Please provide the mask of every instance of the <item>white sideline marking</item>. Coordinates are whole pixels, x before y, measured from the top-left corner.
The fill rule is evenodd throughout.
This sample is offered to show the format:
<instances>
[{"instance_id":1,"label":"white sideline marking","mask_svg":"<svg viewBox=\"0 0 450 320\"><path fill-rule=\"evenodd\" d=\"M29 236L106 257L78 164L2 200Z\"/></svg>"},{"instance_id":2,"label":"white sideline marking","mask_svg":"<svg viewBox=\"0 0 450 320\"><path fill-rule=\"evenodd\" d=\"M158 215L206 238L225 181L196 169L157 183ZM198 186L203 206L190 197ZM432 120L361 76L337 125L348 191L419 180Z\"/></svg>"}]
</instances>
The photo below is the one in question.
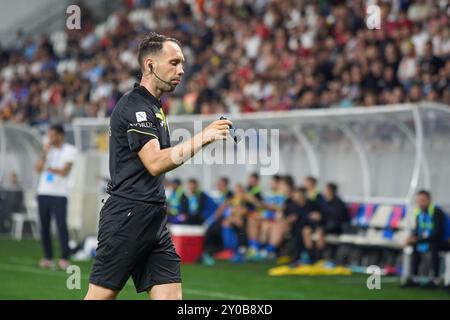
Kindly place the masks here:
<instances>
[{"instance_id":1,"label":"white sideline marking","mask_svg":"<svg viewBox=\"0 0 450 320\"><path fill-rule=\"evenodd\" d=\"M38 269L38 267L24 266L20 266L12 264L0 264L0 270L5 271L16 271L42 275L53 276L57 276L67 278L67 273L50 270ZM183 288L183 292L195 295L208 296L213 298L235 300L243 300L258 299L256 298L251 298L244 296L223 293L219 292L209 291L187 288ZM11 257L11 260L31 261L31 259L26 259L14 257ZM89 276L83 275L80 277L85 281L89 280ZM134 287L131 283L127 283L126 286Z\"/></svg>"}]
</instances>

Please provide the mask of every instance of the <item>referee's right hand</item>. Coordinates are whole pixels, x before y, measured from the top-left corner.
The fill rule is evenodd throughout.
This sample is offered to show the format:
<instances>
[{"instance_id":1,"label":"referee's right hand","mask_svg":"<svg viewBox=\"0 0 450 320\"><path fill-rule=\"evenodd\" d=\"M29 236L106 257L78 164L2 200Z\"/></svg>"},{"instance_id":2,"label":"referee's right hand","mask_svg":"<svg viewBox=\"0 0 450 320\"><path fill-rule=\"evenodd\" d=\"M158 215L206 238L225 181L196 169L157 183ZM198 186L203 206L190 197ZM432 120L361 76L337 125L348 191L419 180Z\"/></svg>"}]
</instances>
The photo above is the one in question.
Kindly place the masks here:
<instances>
[{"instance_id":1,"label":"referee's right hand","mask_svg":"<svg viewBox=\"0 0 450 320\"><path fill-rule=\"evenodd\" d=\"M203 129L202 133L203 143L205 145L209 144L217 140L225 140L229 134L230 132L230 126L232 126L232 122L230 120L226 119L224 120L217 120L213 122L204 129Z\"/></svg>"}]
</instances>

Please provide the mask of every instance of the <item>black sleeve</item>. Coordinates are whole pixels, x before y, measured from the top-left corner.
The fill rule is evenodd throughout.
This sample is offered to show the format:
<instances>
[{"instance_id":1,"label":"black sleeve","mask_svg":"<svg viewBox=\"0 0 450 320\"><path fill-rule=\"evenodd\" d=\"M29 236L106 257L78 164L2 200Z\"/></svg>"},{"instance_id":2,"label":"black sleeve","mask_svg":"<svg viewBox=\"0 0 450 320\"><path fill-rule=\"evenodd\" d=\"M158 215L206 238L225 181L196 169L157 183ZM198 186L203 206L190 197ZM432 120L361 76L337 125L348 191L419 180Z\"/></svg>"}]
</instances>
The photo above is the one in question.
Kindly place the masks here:
<instances>
[{"instance_id":1,"label":"black sleeve","mask_svg":"<svg viewBox=\"0 0 450 320\"><path fill-rule=\"evenodd\" d=\"M319 208L320 211L320 207L326 203L324 196L319 192L317 195L316 199L314 201Z\"/></svg>"},{"instance_id":2,"label":"black sleeve","mask_svg":"<svg viewBox=\"0 0 450 320\"><path fill-rule=\"evenodd\" d=\"M283 215L284 217L288 217L290 215L298 215L298 213L294 204L291 199L287 199L284 204L283 207Z\"/></svg>"},{"instance_id":3,"label":"black sleeve","mask_svg":"<svg viewBox=\"0 0 450 320\"><path fill-rule=\"evenodd\" d=\"M347 209L345 204L340 198L336 198L330 202L325 202L325 200L322 204L323 212L326 218L327 219L336 223L343 223L349 221L349 217Z\"/></svg>"},{"instance_id":4,"label":"black sleeve","mask_svg":"<svg viewBox=\"0 0 450 320\"><path fill-rule=\"evenodd\" d=\"M317 201L310 201L309 199L309 212L316 211L320 212L321 213L322 213L322 209L319 205Z\"/></svg>"},{"instance_id":5,"label":"black sleeve","mask_svg":"<svg viewBox=\"0 0 450 320\"><path fill-rule=\"evenodd\" d=\"M412 233L412 236L414 236L418 238L419 238L419 234L418 230L419 226L418 220L418 216L416 216L415 219L415 226L411 233Z\"/></svg>"},{"instance_id":6,"label":"black sleeve","mask_svg":"<svg viewBox=\"0 0 450 320\"><path fill-rule=\"evenodd\" d=\"M180 203L180 209L179 213L188 214L189 212L189 203L187 198L184 194L181 196Z\"/></svg>"},{"instance_id":7,"label":"black sleeve","mask_svg":"<svg viewBox=\"0 0 450 320\"><path fill-rule=\"evenodd\" d=\"M444 234L445 228L445 219L444 212L438 208L435 208L435 211L433 219L434 224L434 228L429 240L433 242L438 242L442 240Z\"/></svg>"},{"instance_id":8,"label":"black sleeve","mask_svg":"<svg viewBox=\"0 0 450 320\"><path fill-rule=\"evenodd\" d=\"M339 200L341 208L340 218L343 223L347 223L350 222L351 218L347 207L345 203L341 200Z\"/></svg>"},{"instance_id":9,"label":"black sleeve","mask_svg":"<svg viewBox=\"0 0 450 320\"><path fill-rule=\"evenodd\" d=\"M123 119L127 134L128 144L131 151L138 152L149 140L156 139L160 140L160 135L157 128L157 123L156 118L152 111L145 111L144 107L135 107L130 110L126 110L123 114Z\"/></svg>"},{"instance_id":10,"label":"black sleeve","mask_svg":"<svg viewBox=\"0 0 450 320\"><path fill-rule=\"evenodd\" d=\"M199 196L198 203L198 207L196 211L194 212L189 211L188 218L186 222L187 224L191 224L198 225L204 223L203 219L202 212L205 206L205 203L206 197L204 193L201 193ZM186 204L189 205L189 204L190 203Z\"/></svg>"},{"instance_id":11,"label":"black sleeve","mask_svg":"<svg viewBox=\"0 0 450 320\"><path fill-rule=\"evenodd\" d=\"M288 199L286 199L283 204L282 207L283 216L287 216L289 209L288 202L289 204Z\"/></svg>"},{"instance_id":12,"label":"black sleeve","mask_svg":"<svg viewBox=\"0 0 450 320\"><path fill-rule=\"evenodd\" d=\"M300 221L307 221L309 218L309 214L314 211L317 211L315 210L314 210L312 205L311 203L307 203L303 208L299 208L297 215Z\"/></svg>"},{"instance_id":13,"label":"black sleeve","mask_svg":"<svg viewBox=\"0 0 450 320\"><path fill-rule=\"evenodd\" d=\"M208 199L205 193L203 191L200 195L199 200L199 204L197 214L201 215L203 212L206 206L206 204Z\"/></svg>"}]
</instances>

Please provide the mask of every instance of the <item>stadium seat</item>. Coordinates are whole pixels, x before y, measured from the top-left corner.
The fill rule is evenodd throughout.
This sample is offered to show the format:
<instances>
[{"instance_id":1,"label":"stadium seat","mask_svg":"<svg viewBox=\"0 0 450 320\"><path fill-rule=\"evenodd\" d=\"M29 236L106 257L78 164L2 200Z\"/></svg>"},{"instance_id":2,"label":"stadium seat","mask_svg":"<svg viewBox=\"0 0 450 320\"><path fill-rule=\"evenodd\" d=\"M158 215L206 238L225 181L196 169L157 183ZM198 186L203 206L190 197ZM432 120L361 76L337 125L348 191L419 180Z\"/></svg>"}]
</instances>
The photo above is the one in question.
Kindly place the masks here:
<instances>
[{"instance_id":1,"label":"stadium seat","mask_svg":"<svg viewBox=\"0 0 450 320\"><path fill-rule=\"evenodd\" d=\"M406 224L406 206L402 205L391 205L356 203L348 203L347 206L352 217L352 223L353 227L356 232L354 234L346 233L339 236L329 235L325 237L327 243L336 245L343 244L358 246L385 247L391 249L399 250L403 248L405 240L408 234L405 230Z\"/></svg>"},{"instance_id":2,"label":"stadium seat","mask_svg":"<svg viewBox=\"0 0 450 320\"><path fill-rule=\"evenodd\" d=\"M12 213L12 219L11 234L12 238L19 241L22 240L23 235L24 223L29 223L30 224L33 236L35 239L39 239L38 222L38 208L35 194L31 192L25 192L25 204L26 212L16 212Z\"/></svg>"},{"instance_id":3,"label":"stadium seat","mask_svg":"<svg viewBox=\"0 0 450 320\"><path fill-rule=\"evenodd\" d=\"M388 224L391 213L392 213L393 207L388 205L382 205L378 206L373 214L373 216L368 225L372 228L383 228Z\"/></svg>"},{"instance_id":4,"label":"stadium seat","mask_svg":"<svg viewBox=\"0 0 450 320\"><path fill-rule=\"evenodd\" d=\"M358 210L356 217L355 216L356 222L356 226L363 227L367 227L373 217L374 213L377 208L377 205L369 203L367 204L361 204Z\"/></svg>"},{"instance_id":5,"label":"stadium seat","mask_svg":"<svg viewBox=\"0 0 450 320\"><path fill-rule=\"evenodd\" d=\"M392 212L391 216L389 220L389 227L392 229L398 229L403 225L401 225L404 220L406 216L406 206L394 206Z\"/></svg>"},{"instance_id":6,"label":"stadium seat","mask_svg":"<svg viewBox=\"0 0 450 320\"><path fill-rule=\"evenodd\" d=\"M330 244L339 244L340 242L340 236L332 234L328 234L330 235L326 235L325 238L326 242Z\"/></svg>"},{"instance_id":7,"label":"stadium seat","mask_svg":"<svg viewBox=\"0 0 450 320\"><path fill-rule=\"evenodd\" d=\"M450 286L450 252L446 252L445 255L444 262L445 260L444 266L445 264L444 281L444 286Z\"/></svg>"},{"instance_id":8,"label":"stadium seat","mask_svg":"<svg viewBox=\"0 0 450 320\"><path fill-rule=\"evenodd\" d=\"M349 212L352 219L354 219L357 215L359 211L360 205L359 203L351 203L347 205L348 209Z\"/></svg>"}]
</instances>

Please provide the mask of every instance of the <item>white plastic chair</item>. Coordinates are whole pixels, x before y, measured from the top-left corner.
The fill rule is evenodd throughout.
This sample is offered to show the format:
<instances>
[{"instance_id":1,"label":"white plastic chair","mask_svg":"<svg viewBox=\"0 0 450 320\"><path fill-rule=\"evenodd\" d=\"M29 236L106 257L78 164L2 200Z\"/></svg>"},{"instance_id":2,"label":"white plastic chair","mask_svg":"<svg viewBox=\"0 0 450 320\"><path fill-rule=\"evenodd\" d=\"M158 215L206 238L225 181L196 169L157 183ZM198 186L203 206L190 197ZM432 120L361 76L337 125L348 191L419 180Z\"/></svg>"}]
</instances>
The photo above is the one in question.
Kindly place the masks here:
<instances>
[{"instance_id":1,"label":"white plastic chair","mask_svg":"<svg viewBox=\"0 0 450 320\"><path fill-rule=\"evenodd\" d=\"M392 206L384 205L380 205L376 210L370 222L369 223L369 227L374 228L384 228L387 224L391 213L393 209L393 207Z\"/></svg>"},{"instance_id":2,"label":"white plastic chair","mask_svg":"<svg viewBox=\"0 0 450 320\"><path fill-rule=\"evenodd\" d=\"M38 215L38 207L35 193L31 192L26 192L24 195L25 212L16 212L12 213L12 219L11 234L12 238L19 241L22 240L23 234L23 230L25 223L29 223L30 225L33 236L35 239L39 239L39 232L38 228L39 224Z\"/></svg>"},{"instance_id":3,"label":"white plastic chair","mask_svg":"<svg viewBox=\"0 0 450 320\"><path fill-rule=\"evenodd\" d=\"M444 256L444 264L445 268L444 275L444 286L450 286L450 252L446 252Z\"/></svg>"}]
</instances>

